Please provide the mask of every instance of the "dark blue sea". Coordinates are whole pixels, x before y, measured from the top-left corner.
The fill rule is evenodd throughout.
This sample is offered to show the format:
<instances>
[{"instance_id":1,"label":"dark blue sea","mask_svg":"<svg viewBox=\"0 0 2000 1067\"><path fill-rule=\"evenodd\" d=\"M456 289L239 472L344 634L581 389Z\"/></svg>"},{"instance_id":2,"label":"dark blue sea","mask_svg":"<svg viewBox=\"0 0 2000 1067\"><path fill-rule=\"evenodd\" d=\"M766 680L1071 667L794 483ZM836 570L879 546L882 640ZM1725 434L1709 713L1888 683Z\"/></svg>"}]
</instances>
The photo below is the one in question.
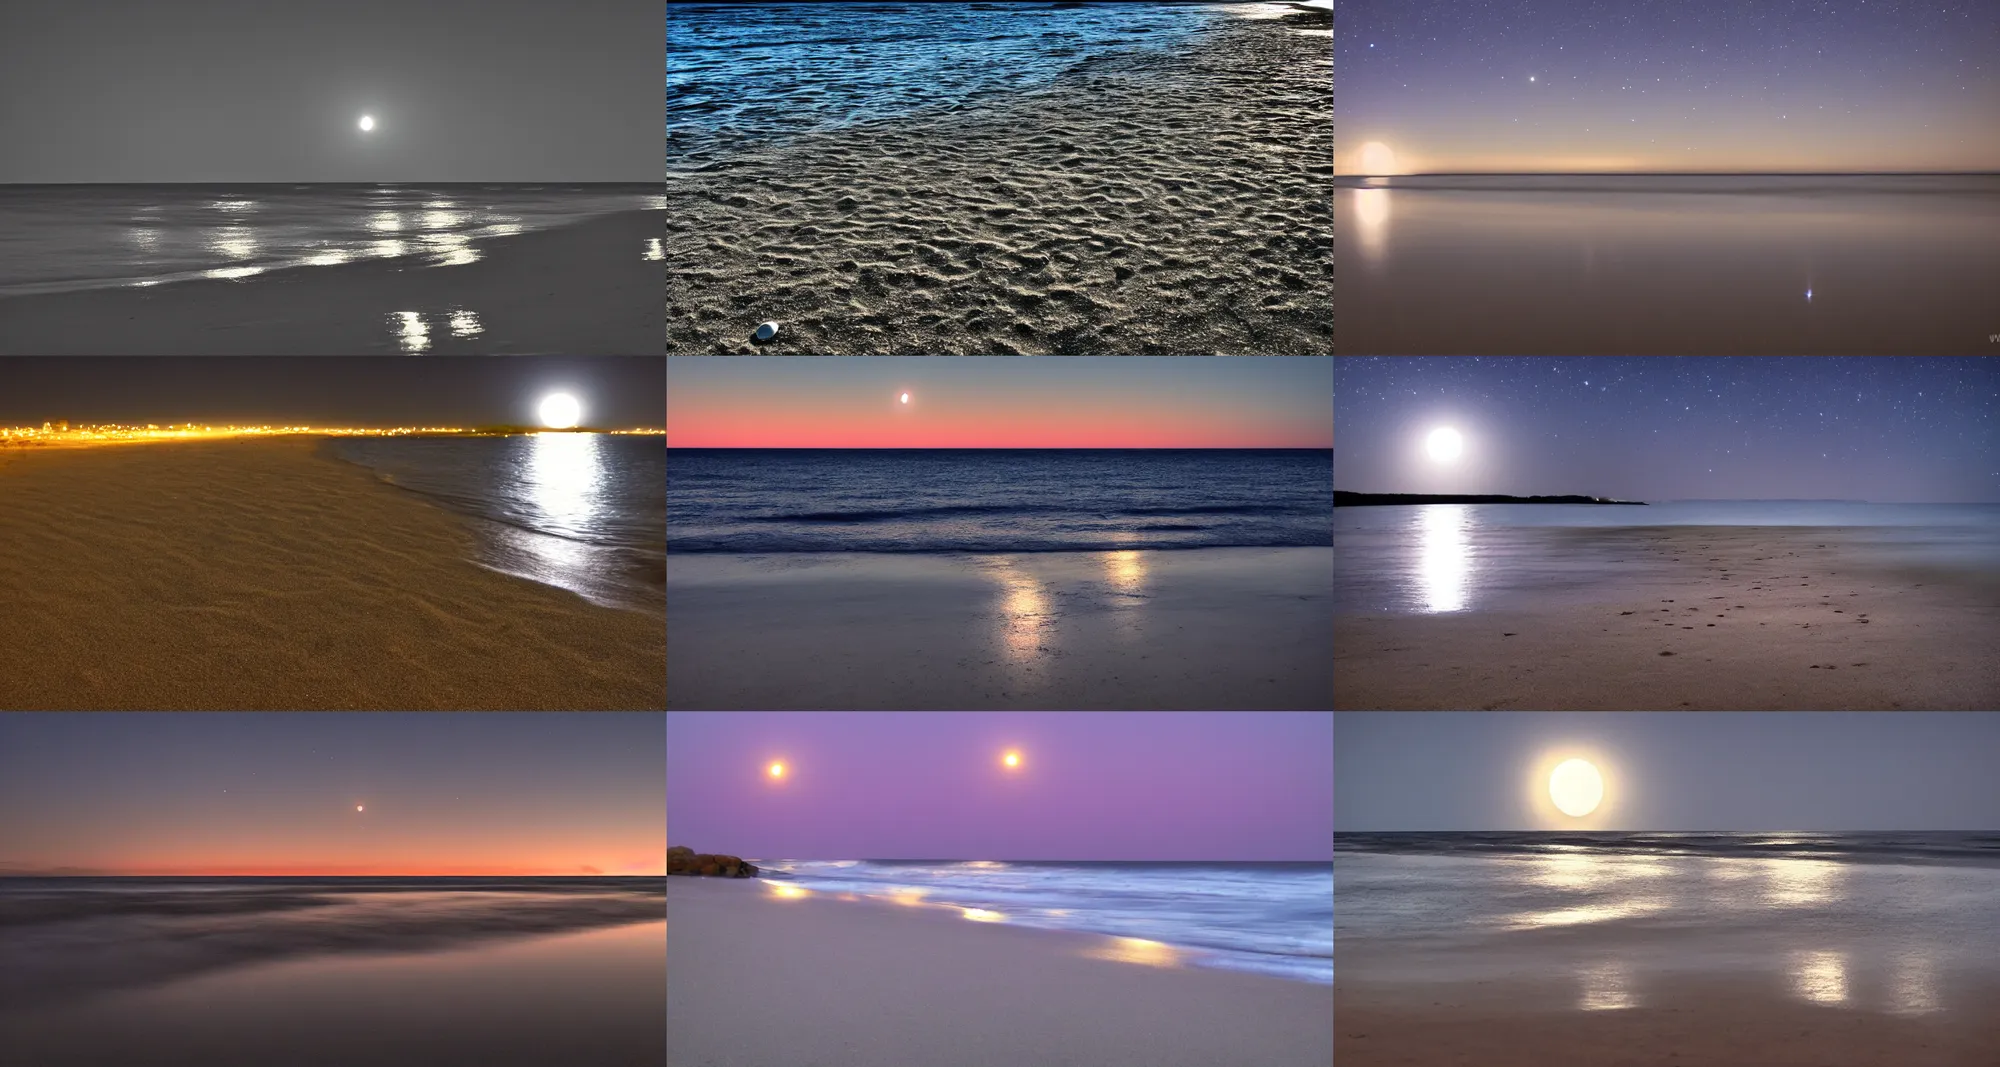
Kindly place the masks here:
<instances>
[{"instance_id":1,"label":"dark blue sea","mask_svg":"<svg viewBox=\"0 0 2000 1067\"><path fill-rule=\"evenodd\" d=\"M585 433L542 433L496 437L369 437L333 439L329 446L336 457L370 468L380 479L469 517L481 535L481 563L496 570L567 589L595 602L622 607L656 609L663 607L665 499L663 437Z\"/></svg>"},{"instance_id":2,"label":"dark blue sea","mask_svg":"<svg viewBox=\"0 0 2000 1067\"><path fill-rule=\"evenodd\" d=\"M668 549L674 553L889 552L1032 552L1331 545L1333 519L1331 450L783 450L670 449L667 453Z\"/></svg>"},{"instance_id":3,"label":"dark blue sea","mask_svg":"<svg viewBox=\"0 0 2000 1067\"><path fill-rule=\"evenodd\" d=\"M667 162L668 176L712 161L732 149L764 145L792 135L885 120L916 112L956 111L977 106L982 98L1027 92L1122 51L1174 48L1221 13L1215 6L1136 2L1095 3L1023 2L675 3L667 4Z\"/></svg>"},{"instance_id":4,"label":"dark blue sea","mask_svg":"<svg viewBox=\"0 0 2000 1067\"><path fill-rule=\"evenodd\" d=\"M1331 983L1333 970L1333 872L1330 864L1310 862L1112 862L860 860L827 861L757 860L765 879L786 890L876 897L900 903L956 909L971 920L1111 935L1118 939L1102 950L1126 961L1166 966L1191 965L1250 971L1303 981Z\"/></svg>"}]
</instances>

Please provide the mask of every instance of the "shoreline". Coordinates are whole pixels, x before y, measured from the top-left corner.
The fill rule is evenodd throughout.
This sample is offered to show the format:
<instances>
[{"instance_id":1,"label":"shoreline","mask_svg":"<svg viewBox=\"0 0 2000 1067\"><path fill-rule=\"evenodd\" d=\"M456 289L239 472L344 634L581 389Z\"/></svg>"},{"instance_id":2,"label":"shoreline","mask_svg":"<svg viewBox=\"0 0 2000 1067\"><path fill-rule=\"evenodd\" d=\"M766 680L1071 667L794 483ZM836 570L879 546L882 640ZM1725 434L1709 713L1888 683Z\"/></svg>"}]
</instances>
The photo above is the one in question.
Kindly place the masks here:
<instances>
[{"instance_id":1,"label":"shoreline","mask_svg":"<svg viewBox=\"0 0 2000 1067\"><path fill-rule=\"evenodd\" d=\"M657 352L665 326L659 294L666 264L646 261L646 240L657 240L665 227L663 211L635 210L611 213L548 229L473 241L481 258L462 266L428 267L426 257L412 256L275 270L244 280L190 280L142 288L98 289L0 298L0 355L265 355L478 354L650 355Z\"/></svg>"},{"instance_id":2,"label":"shoreline","mask_svg":"<svg viewBox=\"0 0 2000 1067\"><path fill-rule=\"evenodd\" d=\"M1331 584L1334 548L1312 547L963 554L817 553L751 555L667 553L669 709L1087 709L1322 710L1333 700Z\"/></svg>"},{"instance_id":3,"label":"shoreline","mask_svg":"<svg viewBox=\"0 0 2000 1067\"><path fill-rule=\"evenodd\" d=\"M1069 1062L1105 1067L1212 1067L1251 1062L1261 1067L1324 1067L1333 1054L1332 987L1260 975L1183 966L1178 952L1153 942L971 921L944 908L913 908L875 901L775 896L764 883L676 879L668 889L667 1062L672 1067L725 1063L740 1067L782 1067L811 1062L826 1067L876 1067L881 1064L950 1064L972 1067ZM717 968L712 961L733 958L778 963Z\"/></svg>"},{"instance_id":4,"label":"shoreline","mask_svg":"<svg viewBox=\"0 0 2000 1067\"><path fill-rule=\"evenodd\" d=\"M664 625L653 613L600 606L558 587L502 574L478 563L476 534L458 514L385 487L364 468L320 455L318 439L191 441L157 449L47 449L13 455L0 468L10 508L0 514L0 592L14 609L9 641L0 644L0 707L22 710L658 710L664 701Z\"/></svg>"},{"instance_id":5,"label":"shoreline","mask_svg":"<svg viewBox=\"0 0 2000 1067\"><path fill-rule=\"evenodd\" d=\"M828 131L709 164L667 182L668 354L903 354L1316 355L1332 352L1331 238L1314 230L1331 219L1331 38L1310 36L1283 19L1227 18L1187 53L1118 56L994 107ZM765 319L783 324L778 338L759 346L749 335Z\"/></svg>"}]
</instances>

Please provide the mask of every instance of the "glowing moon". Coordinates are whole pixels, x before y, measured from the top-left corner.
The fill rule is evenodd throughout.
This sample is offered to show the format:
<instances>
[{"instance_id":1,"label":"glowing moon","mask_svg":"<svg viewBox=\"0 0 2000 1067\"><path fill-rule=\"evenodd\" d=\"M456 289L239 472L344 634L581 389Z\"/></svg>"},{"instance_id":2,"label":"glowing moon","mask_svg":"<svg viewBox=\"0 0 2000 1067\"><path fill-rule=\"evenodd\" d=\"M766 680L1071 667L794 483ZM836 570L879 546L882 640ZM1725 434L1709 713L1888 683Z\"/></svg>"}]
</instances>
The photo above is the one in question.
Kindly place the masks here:
<instances>
[{"instance_id":1,"label":"glowing moon","mask_svg":"<svg viewBox=\"0 0 2000 1067\"><path fill-rule=\"evenodd\" d=\"M539 405L538 414L545 426L557 429L566 429L576 427L581 419L581 404L574 397L567 394L557 393L544 398Z\"/></svg>"},{"instance_id":2,"label":"glowing moon","mask_svg":"<svg viewBox=\"0 0 2000 1067\"><path fill-rule=\"evenodd\" d=\"M1397 168L1395 152L1383 142L1368 142L1361 149L1361 166L1365 175L1386 175L1395 173Z\"/></svg>"},{"instance_id":3,"label":"glowing moon","mask_svg":"<svg viewBox=\"0 0 2000 1067\"><path fill-rule=\"evenodd\" d=\"M372 131L375 127L375 121L371 115L364 115L360 117L358 124L360 130L364 132Z\"/></svg>"},{"instance_id":4,"label":"glowing moon","mask_svg":"<svg viewBox=\"0 0 2000 1067\"><path fill-rule=\"evenodd\" d=\"M786 772L786 766L781 762L774 762L768 766L767 772L771 778L776 779L783 778Z\"/></svg>"},{"instance_id":5,"label":"glowing moon","mask_svg":"<svg viewBox=\"0 0 2000 1067\"><path fill-rule=\"evenodd\" d=\"M357 812L361 812L365 809L363 805L357 805L355 809Z\"/></svg>"},{"instance_id":6,"label":"glowing moon","mask_svg":"<svg viewBox=\"0 0 2000 1067\"><path fill-rule=\"evenodd\" d=\"M910 401L910 393L905 392L900 395L900 402L907 405Z\"/></svg>"},{"instance_id":7,"label":"glowing moon","mask_svg":"<svg viewBox=\"0 0 2000 1067\"><path fill-rule=\"evenodd\" d=\"M1427 437L1425 447L1431 459L1438 462L1449 462L1455 460L1461 455L1463 448L1463 440L1458 431L1449 427L1441 427L1432 431Z\"/></svg>"},{"instance_id":8,"label":"glowing moon","mask_svg":"<svg viewBox=\"0 0 2000 1067\"><path fill-rule=\"evenodd\" d=\"M1003 763L1010 768L1017 768L1020 764L1021 758L1018 752L1010 751L1003 756Z\"/></svg>"},{"instance_id":9,"label":"glowing moon","mask_svg":"<svg viewBox=\"0 0 2000 1067\"><path fill-rule=\"evenodd\" d=\"M1564 761L1555 768L1550 778L1550 795L1557 808L1571 817L1582 817L1596 810L1601 802L1603 794L1603 781L1597 769L1589 761L1573 758Z\"/></svg>"}]
</instances>

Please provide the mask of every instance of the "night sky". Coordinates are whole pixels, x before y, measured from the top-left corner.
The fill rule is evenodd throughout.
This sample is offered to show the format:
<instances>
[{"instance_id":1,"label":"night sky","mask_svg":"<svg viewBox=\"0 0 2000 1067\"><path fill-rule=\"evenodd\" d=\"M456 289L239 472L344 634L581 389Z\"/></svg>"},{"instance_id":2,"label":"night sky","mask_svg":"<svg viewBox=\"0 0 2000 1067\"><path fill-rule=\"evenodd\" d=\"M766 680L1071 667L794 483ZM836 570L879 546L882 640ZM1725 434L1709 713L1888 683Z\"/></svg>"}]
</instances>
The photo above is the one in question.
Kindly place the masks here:
<instances>
[{"instance_id":1,"label":"night sky","mask_svg":"<svg viewBox=\"0 0 2000 1067\"><path fill-rule=\"evenodd\" d=\"M663 370L661 357L389 357L0 357L0 425L35 425L64 418L74 424L107 422L168 425L182 423L299 424L358 427L412 425L537 425L536 406L547 393L568 392L584 405L584 425L599 428L660 427L664 418Z\"/></svg>"},{"instance_id":2,"label":"night sky","mask_svg":"<svg viewBox=\"0 0 2000 1067\"><path fill-rule=\"evenodd\" d=\"M7 0L0 16L0 182L423 182L658 181L662 167L661 90L664 32L660 5L641 0L245 0ZM364 113L378 122L370 134L357 128Z\"/></svg>"},{"instance_id":3,"label":"night sky","mask_svg":"<svg viewBox=\"0 0 2000 1067\"><path fill-rule=\"evenodd\" d=\"M663 723L654 713L389 714L13 713L0 716L0 874L49 873L301 875L656 875L665 873Z\"/></svg>"},{"instance_id":4,"label":"night sky","mask_svg":"<svg viewBox=\"0 0 2000 1067\"><path fill-rule=\"evenodd\" d=\"M668 805L671 844L765 859L1211 860L1222 861L1331 860L1333 715L1324 713L668 713ZM1009 749L1023 757L1016 770L1001 764ZM789 768L783 780L767 774L774 760Z\"/></svg>"},{"instance_id":5,"label":"night sky","mask_svg":"<svg viewBox=\"0 0 2000 1067\"><path fill-rule=\"evenodd\" d=\"M1325 357L1192 358L1086 357L1029 360L1016 357L865 357L832 359L813 357L675 357L668 360L668 428L671 447L973 448L1331 448L1333 367Z\"/></svg>"},{"instance_id":6,"label":"night sky","mask_svg":"<svg viewBox=\"0 0 2000 1067\"><path fill-rule=\"evenodd\" d=\"M1879 502L2000 502L2000 361L1991 357L1551 358L1511 357L1337 357L1335 413L1343 441L1335 456L1335 487L1359 492L1581 494L1651 501L1682 499L1849 499ZM1448 425L1463 435L1463 454L1449 464L1431 460L1424 446L1431 431Z\"/></svg>"},{"instance_id":7,"label":"night sky","mask_svg":"<svg viewBox=\"0 0 2000 1067\"><path fill-rule=\"evenodd\" d=\"M1573 757L1592 760L1605 778L1604 819L1575 820L1574 828L1652 831L2000 831L2000 779L1991 772L2000 751L2000 713L1839 712L1476 713L1338 713L1334 727L1336 832L1571 829L1572 821L1536 812L1532 794L1546 796L1548 764Z\"/></svg>"},{"instance_id":8,"label":"night sky","mask_svg":"<svg viewBox=\"0 0 2000 1067\"><path fill-rule=\"evenodd\" d=\"M1337 14L1338 174L1626 171L2000 171L2000 6L1988 0L1702 0L1670 3L1627 0L1345 0Z\"/></svg>"}]
</instances>

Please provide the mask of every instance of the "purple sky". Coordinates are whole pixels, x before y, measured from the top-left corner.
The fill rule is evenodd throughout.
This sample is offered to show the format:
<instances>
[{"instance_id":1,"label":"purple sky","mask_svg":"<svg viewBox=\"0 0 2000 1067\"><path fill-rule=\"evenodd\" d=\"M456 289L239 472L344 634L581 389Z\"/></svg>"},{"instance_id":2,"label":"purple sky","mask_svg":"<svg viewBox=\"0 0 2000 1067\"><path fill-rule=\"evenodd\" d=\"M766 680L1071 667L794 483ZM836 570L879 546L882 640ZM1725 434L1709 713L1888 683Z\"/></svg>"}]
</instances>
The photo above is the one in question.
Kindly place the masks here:
<instances>
[{"instance_id":1,"label":"purple sky","mask_svg":"<svg viewBox=\"0 0 2000 1067\"><path fill-rule=\"evenodd\" d=\"M834 713L668 713L668 843L759 859L1332 860L1332 713ZM1019 751L1023 764L1011 772L1000 761L1008 750ZM779 782L767 774L773 761L784 761L789 773Z\"/></svg>"}]
</instances>

